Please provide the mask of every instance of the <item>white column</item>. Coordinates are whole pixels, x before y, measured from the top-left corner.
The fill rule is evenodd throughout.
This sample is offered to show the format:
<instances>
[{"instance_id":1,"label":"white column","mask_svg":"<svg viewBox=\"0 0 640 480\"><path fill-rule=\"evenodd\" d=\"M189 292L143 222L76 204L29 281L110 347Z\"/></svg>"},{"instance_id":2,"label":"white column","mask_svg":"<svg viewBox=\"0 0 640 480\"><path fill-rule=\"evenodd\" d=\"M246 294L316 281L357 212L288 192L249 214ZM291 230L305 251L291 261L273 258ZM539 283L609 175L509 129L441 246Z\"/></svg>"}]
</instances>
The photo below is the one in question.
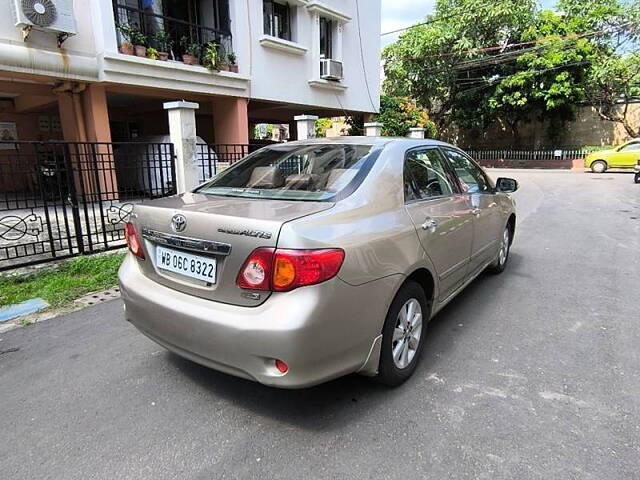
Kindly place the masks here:
<instances>
[{"instance_id":1,"label":"white column","mask_svg":"<svg viewBox=\"0 0 640 480\"><path fill-rule=\"evenodd\" d=\"M303 140L316 137L315 126L316 122L319 117L314 115L300 115L294 117L295 122L296 120L297 128L298 140Z\"/></svg>"},{"instance_id":2,"label":"white column","mask_svg":"<svg viewBox=\"0 0 640 480\"><path fill-rule=\"evenodd\" d=\"M426 129L421 127L413 127L409 129L410 131L408 137L411 138L420 139L424 139L425 137L425 133Z\"/></svg>"},{"instance_id":3,"label":"white column","mask_svg":"<svg viewBox=\"0 0 640 480\"><path fill-rule=\"evenodd\" d=\"M177 193L183 193L191 190L198 185L199 173L197 161L196 140L196 128L195 111L199 108L199 104L191 102L181 101L164 103L164 109L168 111L170 137L175 149L176 159L175 163L176 171L176 183Z\"/></svg>"},{"instance_id":4,"label":"white column","mask_svg":"<svg viewBox=\"0 0 640 480\"><path fill-rule=\"evenodd\" d=\"M312 74L311 78L314 80L320 79L320 17L317 11L311 12L311 31L310 56L312 64Z\"/></svg>"},{"instance_id":5,"label":"white column","mask_svg":"<svg viewBox=\"0 0 640 480\"><path fill-rule=\"evenodd\" d=\"M382 130L383 124L381 123L365 123L364 125L365 135L375 137L382 136Z\"/></svg>"}]
</instances>

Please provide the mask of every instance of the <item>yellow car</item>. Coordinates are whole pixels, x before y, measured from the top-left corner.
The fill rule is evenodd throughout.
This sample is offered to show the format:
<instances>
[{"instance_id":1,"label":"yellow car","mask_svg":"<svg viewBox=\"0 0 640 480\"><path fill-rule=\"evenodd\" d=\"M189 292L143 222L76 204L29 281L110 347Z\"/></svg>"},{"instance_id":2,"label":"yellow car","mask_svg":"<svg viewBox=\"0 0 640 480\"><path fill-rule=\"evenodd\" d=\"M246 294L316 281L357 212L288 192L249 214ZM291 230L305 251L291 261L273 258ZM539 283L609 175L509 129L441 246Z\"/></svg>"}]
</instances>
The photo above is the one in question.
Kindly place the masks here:
<instances>
[{"instance_id":1,"label":"yellow car","mask_svg":"<svg viewBox=\"0 0 640 480\"><path fill-rule=\"evenodd\" d=\"M585 168L589 168L593 173L603 173L610 168L627 168L632 169L640 159L640 139L634 139L614 149L595 152L588 155L585 159Z\"/></svg>"}]
</instances>

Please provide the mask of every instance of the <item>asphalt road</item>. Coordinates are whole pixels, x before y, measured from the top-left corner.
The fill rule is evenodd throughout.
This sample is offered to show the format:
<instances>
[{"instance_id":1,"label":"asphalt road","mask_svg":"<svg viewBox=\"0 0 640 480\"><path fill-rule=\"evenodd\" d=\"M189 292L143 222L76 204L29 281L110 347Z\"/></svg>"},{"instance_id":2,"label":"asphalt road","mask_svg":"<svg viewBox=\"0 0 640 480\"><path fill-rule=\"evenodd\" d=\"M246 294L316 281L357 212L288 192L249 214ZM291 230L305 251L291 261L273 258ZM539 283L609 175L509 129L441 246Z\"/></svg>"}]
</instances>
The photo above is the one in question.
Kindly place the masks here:
<instances>
[{"instance_id":1,"label":"asphalt road","mask_svg":"<svg viewBox=\"0 0 640 480\"><path fill-rule=\"evenodd\" d=\"M628 174L579 174L566 172L510 171L520 181L518 230L508 269L502 276L482 276L430 323L424 355L413 379L398 389L387 389L363 377L351 376L305 391L280 391L208 370L169 353L148 340L123 320L121 301L114 301L0 336L0 350L20 349L0 356L0 479L178 479L455 478L640 479L640 189Z\"/></svg>"}]
</instances>

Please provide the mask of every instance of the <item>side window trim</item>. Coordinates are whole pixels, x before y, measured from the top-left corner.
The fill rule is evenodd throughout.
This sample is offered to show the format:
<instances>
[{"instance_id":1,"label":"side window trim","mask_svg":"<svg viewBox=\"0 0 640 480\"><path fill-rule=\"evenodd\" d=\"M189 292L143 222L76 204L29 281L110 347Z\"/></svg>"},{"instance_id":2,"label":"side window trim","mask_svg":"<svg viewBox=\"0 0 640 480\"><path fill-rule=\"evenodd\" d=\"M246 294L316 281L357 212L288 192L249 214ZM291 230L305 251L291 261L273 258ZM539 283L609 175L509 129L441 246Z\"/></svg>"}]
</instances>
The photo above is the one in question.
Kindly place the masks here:
<instances>
[{"instance_id":1,"label":"side window trim","mask_svg":"<svg viewBox=\"0 0 640 480\"><path fill-rule=\"evenodd\" d=\"M405 205L435 200L450 197L459 194L461 191L460 186L457 181L457 177L453 174L446 156L436 145L426 145L422 146L414 147L405 151L403 166L403 183L405 176L405 172L408 172L412 180L411 187L416 198L412 200L408 200L406 197L406 193L403 184L404 201ZM410 153L417 150L434 150L439 151L444 161L444 167L451 178L449 178L453 192L450 194L446 194L426 198L422 198L419 193L415 188L416 180L411 169L408 168L408 157Z\"/></svg>"}]
</instances>

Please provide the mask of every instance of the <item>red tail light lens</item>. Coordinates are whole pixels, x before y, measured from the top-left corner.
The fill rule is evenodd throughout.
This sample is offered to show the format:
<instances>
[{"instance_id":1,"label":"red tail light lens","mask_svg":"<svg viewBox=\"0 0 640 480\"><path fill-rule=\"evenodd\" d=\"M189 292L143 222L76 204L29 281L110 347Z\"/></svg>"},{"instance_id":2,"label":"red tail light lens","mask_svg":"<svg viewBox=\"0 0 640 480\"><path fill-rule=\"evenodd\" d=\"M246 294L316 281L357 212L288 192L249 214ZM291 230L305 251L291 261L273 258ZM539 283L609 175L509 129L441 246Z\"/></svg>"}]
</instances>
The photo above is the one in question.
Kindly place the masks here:
<instances>
[{"instance_id":1,"label":"red tail light lens","mask_svg":"<svg viewBox=\"0 0 640 480\"><path fill-rule=\"evenodd\" d=\"M344 251L340 249L302 250L259 248L250 255L241 269L237 279L237 285L242 288L258 290L289 291L299 287L321 283L334 277L340 269L344 260Z\"/></svg>"},{"instance_id":2,"label":"red tail light lens","mask_svg":"<svg viewBox=\"0 0 640 480\"><path fill-rule=\"evenodd\" d=\"M132 223L128 222L125 226L125 234L126 242L130 251L136 256L142 259L145 259L145 256L142 247L140 239L138 236L134 226Z\"/></svg>"}]
</instances>

